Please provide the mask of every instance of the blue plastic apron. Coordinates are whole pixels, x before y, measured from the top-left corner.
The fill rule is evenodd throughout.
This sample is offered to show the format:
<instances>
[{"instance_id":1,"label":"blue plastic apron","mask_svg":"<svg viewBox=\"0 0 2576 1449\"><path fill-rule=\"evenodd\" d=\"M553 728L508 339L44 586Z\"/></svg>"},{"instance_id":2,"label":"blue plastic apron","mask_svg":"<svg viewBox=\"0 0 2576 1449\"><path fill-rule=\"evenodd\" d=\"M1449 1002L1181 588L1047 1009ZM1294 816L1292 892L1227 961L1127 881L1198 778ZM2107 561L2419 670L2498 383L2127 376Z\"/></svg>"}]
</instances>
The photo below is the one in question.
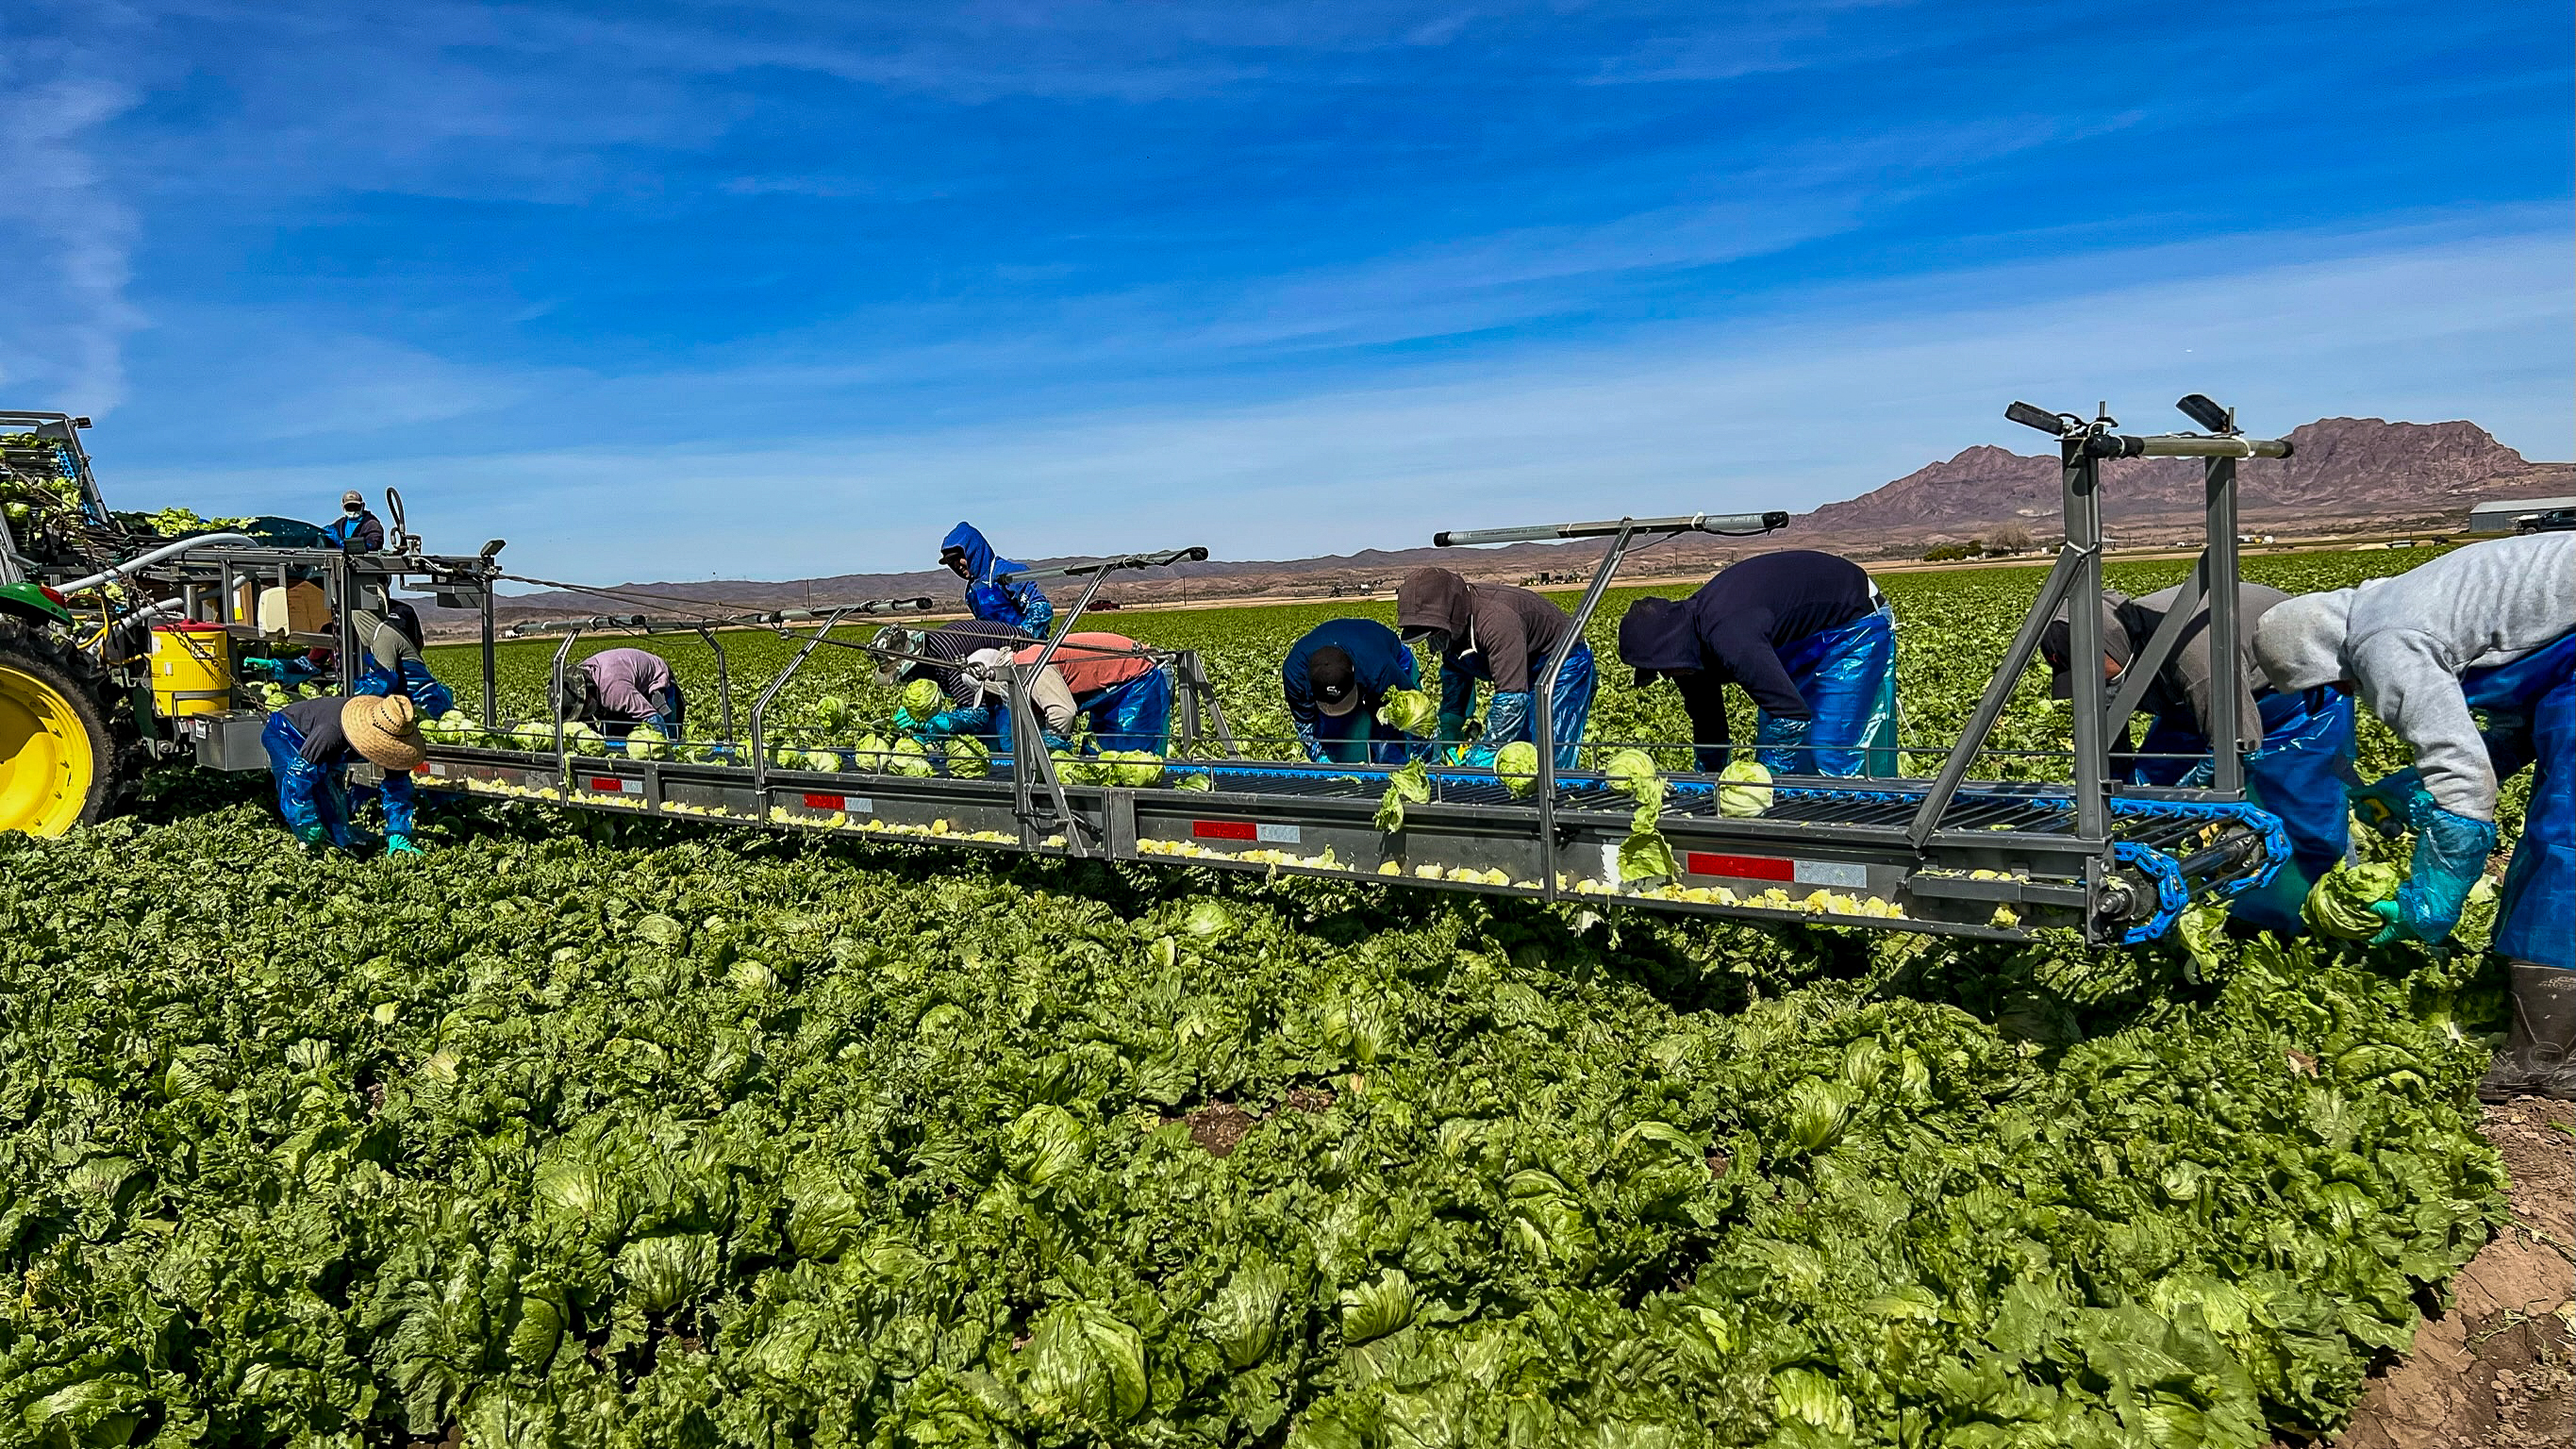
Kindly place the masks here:
<instances>
[{"instance_id":1,"label":"blue plastic apron","mask_svg":"<svg viewBox=\"0 0 2576 1449\"><path fill-rule=\"evenodd\" d=\"M1899 721L1892 608L1883 602L1873 614L1796 641L1780 653L1781 663L1813 714L1807 751L1761 751L1756 758L1773 773L1810 773L1846 777L1893 777L1901 772L1898 744Z\"/></svg>"},{"instance_id":2,"label":"blue plastic apron","mask_svg":"<svg viewBox=\"0 0 2576 1449\"><path fill-rule=\"evenodd\" d=\"M2311 884L2346 858L2349 847L2348 777L2355 748L2355 708L2352 698L2330 685L2295 694L2261 693L2256 700L2264 732L2261 746L2245 761L2249 802L2280 817L2294 855L2263 887L2240 894L2231 904L2230 915L2277 934L2297 934L2305 929L2300 907ZM2212 742L2197 730L2159 718L2139 746L2140 753L2155 757L2207 755ZM2174 785L2208 778L2206 760L2147 758L2132 766L2131 779L2139 784Z\"/></svg>"},{"instance_id":3,"label":"blue plastic apron","mask_svg":"<svg viewBox=\"0 0 2576 1449\"><path fill-rule=\"evenodd\" d=\"M2500 784L2530 762L2536 769L2523 831L2506 870L2492 948L2506 957L2562 969L2576 969L2576 631L2506 666L2467 671L2460 681L2469 706L2489 714L2488 749Z\"/></svg>"}]
</instances>

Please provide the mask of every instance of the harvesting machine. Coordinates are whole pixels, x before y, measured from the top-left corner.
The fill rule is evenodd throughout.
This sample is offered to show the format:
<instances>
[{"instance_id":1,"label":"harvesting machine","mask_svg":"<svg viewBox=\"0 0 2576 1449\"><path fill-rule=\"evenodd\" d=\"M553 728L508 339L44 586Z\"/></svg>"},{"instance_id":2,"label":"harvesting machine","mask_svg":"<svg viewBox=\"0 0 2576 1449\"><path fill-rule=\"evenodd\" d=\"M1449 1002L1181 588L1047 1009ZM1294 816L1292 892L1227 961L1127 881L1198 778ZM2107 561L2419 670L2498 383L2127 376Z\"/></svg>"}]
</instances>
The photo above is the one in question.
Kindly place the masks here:
<instances>
[{"instance_id":1,"label":"harvesting machine","mask_svg":"<svg viewBox=\"0 0 2576 1449\"><path fill-rule=\"evenodd\" d=\"M2065 543L1960 739L1903 751L1939 764L1928 774L1862 780L1783 774L1763 814L1726 815L1715 775L1669 774L1655 825L1672 851L1669 874L1623 880L1619 853L1635 827L1633 801L1599 771L1556 767L1548 692L1581 627L1537 670L1537 781L1522 793L1488 770L1434 767L1396 829L1380 828L1391 770L1246 758L1194 655L1145 650L1175 676L1182 705L1170 760L1129 780L1022 749L975 775L874 772L851 753L778 748L771 709L816 652L829 645L911 658L909 637L860 639L843 624L930 605L918 599L768 616L609 614L512 630L559 636L551 668L558 688L581 638L675 629L698 631L715 653L724 744L679 758L642 758L563 727L511 735L495 719L497 541L471 556L430 555L396 522L382 553L302 546L254 527L165 542L134 537L100 503L70 417L0 413L0 426L36 440L9 451L12 474L49 468L62 494L0 551L0 828L56 832L109 811L147 762L173 759L230 771L265 768L244 669L284 647L329 649L343 685L354 658L348 608L398 584L481 613L482 730L474 743L433 742L415 784L439 796L545 802L636 817L1083 858L1195 865L1731 916L2016 938L2066 926L2104 943L2162 936L2188 907L2260 885L2289 855L2278 821L2248 800L2241 759L2222 748L2186 788L2135 787L2115 778L2110 749L2204 594L2216 639L2234 638L2237 461L2288 456L2287 442L2244 437L2227 411L2196 394L2180 404L2202 432L2123 434L2114 420L2013 405L2006 416L2050 434L2061 450ZM2204 459L2207 541L2178 606L2119 681L2077 668L2065 779L2015 781L1979 773L2006 704L2060 606L2102 587L2101 463L2146 455ZM1587 624L1625 561L1643 545L1684 534L1760 535L1788 521L1776 511L1444 531L1443 548L1554 538L1605 541L1574 614ZM1023 741L1041 737L1029 689L1113 575L1206 557L1184 548L1029 571L1082 585L1037 661L987 670ZM722 626L769 628L800 644L754 693L740 742ZM2235 739L2236 654L2220 649L2209 737ZM2072 658L2101 654L2099 611L2068 609Z\"/></svg>"}]
</instances>

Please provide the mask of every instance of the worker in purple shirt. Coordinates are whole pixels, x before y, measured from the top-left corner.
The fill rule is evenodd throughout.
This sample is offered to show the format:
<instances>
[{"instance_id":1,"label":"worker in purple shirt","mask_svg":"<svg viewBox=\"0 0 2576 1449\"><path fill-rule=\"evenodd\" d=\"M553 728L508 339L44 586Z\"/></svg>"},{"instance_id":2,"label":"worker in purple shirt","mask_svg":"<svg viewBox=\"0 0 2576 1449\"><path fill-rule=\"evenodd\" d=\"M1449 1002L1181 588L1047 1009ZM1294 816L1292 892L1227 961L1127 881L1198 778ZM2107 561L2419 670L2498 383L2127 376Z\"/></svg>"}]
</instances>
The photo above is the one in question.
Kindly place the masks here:
<instances>
[{"instance_id":1,"label":"worker in purple shirt","mask_svg":"<svg viewBox=\"0 0 2576 1449\"><path fill-rule=\"evenodd\" d=\"M1730 564L1687 599L1641 598L1620 622L1619 651L1641 687L1659 677L1672 679L1680 690L1694 730L1697 764L1704 773L1724 768L1732 743L1723 686L1742 686L1757 708L1756 757L1770 771L1838 776L1889 776L1899 773L1893 614L1863 568L1840 557L1816 551L1792 550L1759 555Z\"/></svg>"},{"instance_id":2,"label":"worker in purple shirt","mask_svg":"<svg viewBox=\"0 0 2576 1449\"><path fill-rule=\"evenodd\" d=\"M622 738L640 724L650 724L669 739L680 739L686 707L682 692L666 660L648 651L629 647L601 651L568 668L554 706L558 718L591 722L607 737Z\"/></svg>"}]
</instances>

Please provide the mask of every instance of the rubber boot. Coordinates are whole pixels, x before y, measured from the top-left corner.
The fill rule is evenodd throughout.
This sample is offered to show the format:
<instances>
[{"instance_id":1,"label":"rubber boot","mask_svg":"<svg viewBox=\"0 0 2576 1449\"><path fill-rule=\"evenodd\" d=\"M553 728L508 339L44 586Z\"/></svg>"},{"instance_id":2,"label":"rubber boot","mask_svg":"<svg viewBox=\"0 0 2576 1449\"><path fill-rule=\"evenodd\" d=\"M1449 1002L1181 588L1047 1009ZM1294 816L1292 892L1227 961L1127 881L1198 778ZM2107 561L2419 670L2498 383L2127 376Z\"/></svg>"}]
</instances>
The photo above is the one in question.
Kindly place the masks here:
<instances>
[{"instance_id":1,"label":"rubber boot","mask_svg":"<svg viewBox=\"0 0 2576 1449\"><path fill-rule=\"evenodd\" d=\"M2477 1087L2481 1100L2499 1103L2517 1097L2536 1096L2576 1101L2576 972L2520 961L2509 962L2514 1012L2507 1044Z\"/></svg>"}]
</instances>

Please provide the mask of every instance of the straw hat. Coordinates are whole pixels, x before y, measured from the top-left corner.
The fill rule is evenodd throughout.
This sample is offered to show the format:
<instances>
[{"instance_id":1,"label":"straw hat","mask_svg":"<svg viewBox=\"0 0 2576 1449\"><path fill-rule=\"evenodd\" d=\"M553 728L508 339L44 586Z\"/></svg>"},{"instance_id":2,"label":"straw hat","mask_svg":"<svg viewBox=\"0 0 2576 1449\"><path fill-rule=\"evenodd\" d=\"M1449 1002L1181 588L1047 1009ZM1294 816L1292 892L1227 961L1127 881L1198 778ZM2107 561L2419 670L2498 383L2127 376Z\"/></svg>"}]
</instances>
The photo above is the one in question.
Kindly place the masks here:
<instances>
[{"instance_id":1,"label":"straw hat","mask_svg":"<svg viewBox=\"0 0 2576 1449\"><path fill-rule=\"evenodd\" d=\"M401 695L351 697L341 711L341 726L352 747L364 758L390 772L407 773L425 760L425 744L417 728L412 701Z\"/></svg>"}]
</instances>

